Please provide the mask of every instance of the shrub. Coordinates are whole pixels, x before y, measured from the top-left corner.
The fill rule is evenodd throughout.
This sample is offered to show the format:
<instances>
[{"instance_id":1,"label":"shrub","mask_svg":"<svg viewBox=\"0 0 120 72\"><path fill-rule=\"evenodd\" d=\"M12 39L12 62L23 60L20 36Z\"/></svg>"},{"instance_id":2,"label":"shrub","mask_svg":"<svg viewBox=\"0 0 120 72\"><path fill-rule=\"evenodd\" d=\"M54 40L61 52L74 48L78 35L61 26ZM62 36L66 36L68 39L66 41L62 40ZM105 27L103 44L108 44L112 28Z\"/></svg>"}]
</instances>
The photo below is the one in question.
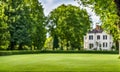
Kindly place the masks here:
<instances>
[{"instance_id":1,"label":"shrub","mask_svg":"<svg viewBox=\"0 0 120 72\"><path fill-rule=\"evenodd\" d=\"M12 51L0 51L0 56L11 55L12 55Z\"/></svg>"},{"instance_id":2,"label":"shrub","mask_svg":"<svg viewBox=\"0 0 120 72\"><path fill-rule=\"evenodd\" d=\"M120 56L117 58L120 59Z\"/></svg>"},{"instance_id":3,"label":"shrub","mask_svg":"<svg viewBox=\"0 0 120 72\"><path fill-rule=\"evenodd\" d=\"M60 50L56 51L42 50L43 51L39 50L17 50L13 51L0 51L0 56L11 55L25 54L34 54L47 53L84 53L97 54L118 54L118 51L83 51L85 50L81 51L62 51Z\"/></svg>"}]
</instances>

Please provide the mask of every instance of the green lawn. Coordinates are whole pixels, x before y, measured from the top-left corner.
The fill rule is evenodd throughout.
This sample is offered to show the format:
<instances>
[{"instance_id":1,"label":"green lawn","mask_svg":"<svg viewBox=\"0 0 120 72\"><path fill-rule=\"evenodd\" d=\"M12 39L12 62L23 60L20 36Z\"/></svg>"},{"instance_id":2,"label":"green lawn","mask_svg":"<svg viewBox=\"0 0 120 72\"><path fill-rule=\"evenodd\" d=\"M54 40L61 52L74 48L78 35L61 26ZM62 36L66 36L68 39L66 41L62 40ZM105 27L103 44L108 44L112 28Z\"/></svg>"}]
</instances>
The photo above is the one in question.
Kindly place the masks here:
<instances>
[{"instance_id":1,"label":"green lawn","mask_svg":"<svg viewBox=\"0 0 120 72\"><path fill-rule=\"evenodd\" d=\"M120 72L120 59L118 59L118 55L110 54L29 54L25 55L19 55L5 56L1 56L0 59L0 72L6 72L4 71L9 72L7 71L12 72L17 72L15 71L23 72L28 71L33 72L37 71L42 72L49 71L53 72L54 71L59 72L57 71L62 72L60 71L65 72L63 71L72 72L77 72L75 71L80 72Z\"/></svg>"}]
</instances>

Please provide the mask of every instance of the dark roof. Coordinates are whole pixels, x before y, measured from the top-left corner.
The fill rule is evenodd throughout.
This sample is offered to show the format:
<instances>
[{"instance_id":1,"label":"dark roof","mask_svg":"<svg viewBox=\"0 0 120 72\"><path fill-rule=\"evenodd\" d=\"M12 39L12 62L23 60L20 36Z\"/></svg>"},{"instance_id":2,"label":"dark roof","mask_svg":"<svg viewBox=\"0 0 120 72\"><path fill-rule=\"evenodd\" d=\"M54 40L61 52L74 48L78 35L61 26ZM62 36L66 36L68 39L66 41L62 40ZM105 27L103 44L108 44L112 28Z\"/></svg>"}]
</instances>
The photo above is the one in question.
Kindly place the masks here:
<instances>
[{"instance_id":1,"label":"dark roof","mask_svg":"<svg viewBox=\"0 0 120 72\"><path fill-rule=\"evenodd\" d=\"M104 31L101 29L98 30L94 29L88 32L89 33L102 33Z\"/></svg>"},{"instance_id":2,"label":"dark roof","mask_svg":"<svg viewBox=\"0 0 120 72\"><path fill-rule=\"evenodd\" d=\"M103 31L101 27L102 26L96 25L96 28L88 32L89 33L102 33Z\"/></svg>"}]
</instances>

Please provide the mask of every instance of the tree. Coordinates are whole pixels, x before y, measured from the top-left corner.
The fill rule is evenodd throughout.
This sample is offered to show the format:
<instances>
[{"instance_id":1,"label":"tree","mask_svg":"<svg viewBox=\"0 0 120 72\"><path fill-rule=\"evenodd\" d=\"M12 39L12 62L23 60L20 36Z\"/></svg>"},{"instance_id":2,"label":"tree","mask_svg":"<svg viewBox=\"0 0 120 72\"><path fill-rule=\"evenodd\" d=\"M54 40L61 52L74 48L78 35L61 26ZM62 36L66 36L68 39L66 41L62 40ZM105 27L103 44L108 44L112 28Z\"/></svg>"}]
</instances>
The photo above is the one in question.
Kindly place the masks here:
<instances>
[{"instance_id":1,"label":"tree","mask_svg":"<svg viewBox=\"0 0 120 72\"><path fill-rule=\"evenodd\" d=\"M9 19L5 22L7 23L9 27L10 37L11 37L9 49L12 50L16 49L15 48L15 45L19 45L18 49L21 50L23 49L23 45L25 45L29 43L30 41L30 37L28 32L29 24L28 18L29 20L28 16L29 17L28 11L28 7L24 4L24 1L16 0L7 0L3 2L7 4L6 5L5 12L4 11L5 14L8 18Z\"/></svg>"},{"instance_id":2,"label":"tree","mask_svg":"<svg viewBox=\"0 0 120 72\"><path fill-rule=\"evenodd\" d=\"M0 1L0 51L2 48L2 50L7 48L9 44L10 35L9 34L8 28L8 24L4 22L7 20L7 17L4 13L5 10L4 9L6 5Z\"/></svg>"},{"instance_id":3,"label":"tree","mask_svg":"<svg viewBox=\"0 0 120 72\"><path fill-rule=\"evenodd\" d=\"M54 35L53 42L53 50L55 50L55 48L59 48L59 40L57 35Z\"/></svg>"},{"instance_id":4,"label":"tree","mask_svg":"<svg viewBox=\"0 0 120 72\"><path fill-rule=\"evenodd\" d=\"M44 46L44 50L52 50L53 48L53 38L52 37L48 37L45 42Z\"/></svg>"},{"instance_id":5,"label":"tree","mask_svg":"<svg viewBox=\"0 0 120 72\"><path fill-rule=\"evenodd\" d=\"M119 40L119 43L117 47L117 49L118 47L120 51L120 44L119 46L120 42L119 39L120 41L120 0L86 0L88 1L82 0L75 0L78 1L80 3L81 1L81 4L86 5L84 6L90 7L94 10L97 15L100 16L101 20L103 24L103 28L106 29L107 32L113 35L115 43L116 41L117 43L115 44L117 44Z\"/></svg>"},{"instance_id":6,"label":"tree","mask_svg":"<svg viewBox=\"0 0 120 72\"><path fill-rule=\"evenodd\" d=\"M114 0L115 3L117 7L118 11L118 16L120 16L120 1L118 0Z\"/></svg>"},{"instance_id":7,"label":"tree","mask_svg":"<svg viewBox=\"0 0 120 72\"><path fill-rule=\"evenodd\" d=\"M18 49L14 46L17 46L19 50L21 50L25 47L24 46L32 47L32 45L33 43L36 48L37 46L37 49L41 49L43 47L46 37L45 22L44 24L45 17L43 11L42 5L37 1L39 0L3 0L0 2L5 4L4 10L4 14L7 18L8 19L4 22L8 25L8 30L10 34L10 42L9 49L11 50Z\"/></svg>"},{"instance_id":8,"label":"tree","mask_svg":"<svg viewBox=\"0 0 120 72\"><path fill-rule=\"evenodd\" d=\"M56 34L60 40L59 42L60 44L64 43L62 42L65 41L64 44L66 44L67 48L67 50L70 49L70 46L75 47L72 49L79 48L80 45L83 45L79 43L83 41L83 37L86 32L90 29L90 21L89 16L86 11L87 10L81 9L78 7L70 5L67 5L67 6L63 4L64 5L62 5L55 9L49 14L48 19L48 25L47 25L49 29L48 30L50 31L50 35L53 37L55 37ZM74 45L74 46L71 45L75 44Z\"/></svg>"},{"instance_id":9,"label":"tree","mask_svg":"<svg viewBox=\"0 0 120 72\"><path fill-rule=\"evenodd\" d=\"M32 0L31 3L30 8L31 6L31 12L30 17L32 22L30 31L32 40L32 43L34 47L34 49L38 49L41 50L44 45L46 39L46 35L45 22L45 17L41 3L40 4L38 0ZM26 3L28 3L27 1Z\"/></svg>"},{"instance_id":10,"label":"tree","mask_svg":"<svg viewBox=\"0 0 120 72\"><path fill-rule=\"evenodd\" d=\"M114 0L115 3L117 7L118 11L118 15L120 18L120 0ZM120 35L119 37L119 60L120 58ZM120 33L120 21L118 26L119 30L119 35Z\"/></svg>"}]
</instances>

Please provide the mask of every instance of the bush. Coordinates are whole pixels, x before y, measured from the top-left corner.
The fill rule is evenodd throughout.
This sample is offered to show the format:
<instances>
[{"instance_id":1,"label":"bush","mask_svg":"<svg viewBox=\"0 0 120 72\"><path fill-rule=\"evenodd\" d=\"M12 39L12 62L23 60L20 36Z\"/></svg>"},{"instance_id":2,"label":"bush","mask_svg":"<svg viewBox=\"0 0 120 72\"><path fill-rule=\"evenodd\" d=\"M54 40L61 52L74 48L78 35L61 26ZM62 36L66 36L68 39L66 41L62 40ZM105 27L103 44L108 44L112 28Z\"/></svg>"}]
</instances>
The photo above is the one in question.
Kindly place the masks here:
<instances>
[{"instance_id":1,"label":"bush","mask_svg":"<svg viewBox=\"0 0 120 72\"><path fill-rule=\"evenodd\" d=\"M0 51L0 56L11 55L12 55L12 51Z\"/></svg>"},{"instance_id":2,"label":"bush","mask_svg":"<svg viewBox=\"0 0 120 72\"><path fill-rule=\"evenodd\" d=\"M118 54L118 51L83 51L85 50L81 51L59 51L61 50L56 51L52 51L44 50L43 51L39 50L21 50L17 51L0 51L0 56L10 55L14 55L25 54L34 54L47 53L84 53L97 54Z\"/></svg>"},{"instance_id":3,"label":"bush","mask_svg":"<svg viewBox=\"0 0 120 72\"><path fill-rule=\"evenodd\" d=\"M117 58L120 59L120 56Z\"/></svg>"}]
</instances>

